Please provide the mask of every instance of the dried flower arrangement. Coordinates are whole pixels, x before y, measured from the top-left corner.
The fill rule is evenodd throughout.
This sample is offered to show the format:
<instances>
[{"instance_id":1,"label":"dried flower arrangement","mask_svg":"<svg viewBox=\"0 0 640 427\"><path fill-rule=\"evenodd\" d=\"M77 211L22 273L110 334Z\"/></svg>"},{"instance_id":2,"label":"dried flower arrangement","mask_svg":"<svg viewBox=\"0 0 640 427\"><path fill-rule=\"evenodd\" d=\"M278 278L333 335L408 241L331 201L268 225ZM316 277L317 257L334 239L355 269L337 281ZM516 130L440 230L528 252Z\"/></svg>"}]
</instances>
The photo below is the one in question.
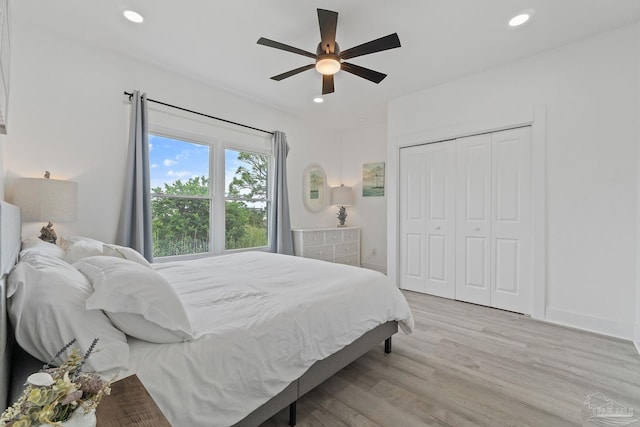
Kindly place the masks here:
<instances>
[{"instance_id":1,"label":"dried flower arrangement","mask_svg":"<svg viewBox=\"0 0 640 427\"><path fill-rule=\"evenodd\" d=\"M76 410L82 410L85 414L95 410L103 396L109 394L111 381L104 380L98 375L94 373L85 373L81 370L86 361L95 350L98 339L94 339L86 353L82 354L77 347L71 348L75 343L75 339L66 345L53 357L52 361L44 365L41 371L28 377L25 389L21 397L0 416L0 425L6 427L27 427L51 424L57 426L69 419ZM51 367L51 364L71 347L70 355L59 367Z\"/></svg>"}]
</instances>

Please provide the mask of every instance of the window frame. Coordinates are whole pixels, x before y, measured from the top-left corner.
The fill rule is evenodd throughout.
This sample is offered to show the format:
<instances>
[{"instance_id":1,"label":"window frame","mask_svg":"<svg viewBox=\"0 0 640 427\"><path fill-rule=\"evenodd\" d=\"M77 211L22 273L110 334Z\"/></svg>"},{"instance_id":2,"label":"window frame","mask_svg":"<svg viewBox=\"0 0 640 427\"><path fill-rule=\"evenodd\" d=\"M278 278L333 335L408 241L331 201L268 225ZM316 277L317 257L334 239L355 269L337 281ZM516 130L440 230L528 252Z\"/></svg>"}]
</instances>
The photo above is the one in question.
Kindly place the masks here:
<instances>
[{"instance_id":1,"label":"window frame","mask_svg":"<svg viewBox=\"0 0 640 427\"><path fill-rule=\"evenodd\" d=\"M225 215L226 196L225 179L225 170L226 162L225 153L227 149L242 152L248 152L268 156L267 189L267 214L270 219L272 205L271 200L271 184L273 177L273 152L266 142L260 146L250 142L242 141L242 133L236 132L237 137L229 137L228 130L220 129L221 137L185 131L177 127L169 127L150 123L148 127L148 134L201 145L207 145L209 149L209 196L175 196L157 195L164 197L174 197L209 200L209 252L203 252L159 257L155 257L154 261L161 262L194 259L218 255L248 251L268 251L272 237L272 232L269 219L267 225L267 246L234 249L226 250L225 245L226 224ZM156 197L155 193L151 193L150 197Z\"/></svg>"}]
</instances>

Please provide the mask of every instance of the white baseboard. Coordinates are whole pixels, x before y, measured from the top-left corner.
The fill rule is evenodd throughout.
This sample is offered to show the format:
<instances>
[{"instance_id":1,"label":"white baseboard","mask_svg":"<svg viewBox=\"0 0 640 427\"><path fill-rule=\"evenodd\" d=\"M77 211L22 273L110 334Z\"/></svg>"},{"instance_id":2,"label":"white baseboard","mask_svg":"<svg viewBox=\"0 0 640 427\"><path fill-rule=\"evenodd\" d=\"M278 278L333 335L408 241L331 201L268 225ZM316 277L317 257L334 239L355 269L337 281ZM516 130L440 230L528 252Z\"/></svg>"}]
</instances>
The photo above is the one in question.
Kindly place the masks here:
<instances>
[{"instance_id":1,"label":"white baseboard","mask_svg":"<svg viewBox=\"0 0 640 427\"><path fill-rule=\"evenodd\" d=\"M640 325L639 323L635 323L634 328L634 337L633 341L636 349L639 355L640 355Z\"/></svg>"},{"instance_id":2,"label":"white baseboard","mask_svg":"<svg viewBox=\"0 0 640 427\"><path fill-rule=\"evenodd\" d=\"M362 267L365 268L374 270L384 274L388 273L387 272L387 270L386 265L382 265L367 263L362 263Z\"/></svg>"},{"instance_id":3,"label":"white baseboard","mask_svg":"<svg viewBox=\"0 0 640 427\"><path fill-rule=\"evenodd\" d=\"M547 307L546 312L545 321L610 336L627 340L634 340L637 349L640 344L640 340L634 339L634 327L633 323L602 318L549 307ZM638 325L636 325L636 332L638 329Z\"/></svg>"}]
</instances>

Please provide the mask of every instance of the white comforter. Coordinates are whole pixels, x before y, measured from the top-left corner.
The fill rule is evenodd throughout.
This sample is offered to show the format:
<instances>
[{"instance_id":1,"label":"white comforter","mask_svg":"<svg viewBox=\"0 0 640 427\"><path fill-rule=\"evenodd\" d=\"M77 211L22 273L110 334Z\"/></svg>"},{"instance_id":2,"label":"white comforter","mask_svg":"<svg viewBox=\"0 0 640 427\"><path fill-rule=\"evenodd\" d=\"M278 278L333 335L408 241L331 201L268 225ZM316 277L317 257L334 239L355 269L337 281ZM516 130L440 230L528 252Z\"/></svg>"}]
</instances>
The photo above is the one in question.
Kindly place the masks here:
<instances>
[{"instance_id":1,"label":"white comforter","mask_svg":"<svg viewBox=\"0 0 640 427\"><path fill-rule=\"evenodd\" d=\"M230 255L189 261L154 264L154 268L174 285L186 308L195 331L203 336L190 342L175 344L154 344L130 338L130 370L122 376L136 373L172 424L176 426L228 426L237 422L285 388L290 382L298 378L316 361L331 355L378 325L390 320L399 320L401 328L408 333L413 329L413 318L407 303L400 291L385 275L369 270L295 257L258 252L246 252Z\"/></svg>"}]
</instances>

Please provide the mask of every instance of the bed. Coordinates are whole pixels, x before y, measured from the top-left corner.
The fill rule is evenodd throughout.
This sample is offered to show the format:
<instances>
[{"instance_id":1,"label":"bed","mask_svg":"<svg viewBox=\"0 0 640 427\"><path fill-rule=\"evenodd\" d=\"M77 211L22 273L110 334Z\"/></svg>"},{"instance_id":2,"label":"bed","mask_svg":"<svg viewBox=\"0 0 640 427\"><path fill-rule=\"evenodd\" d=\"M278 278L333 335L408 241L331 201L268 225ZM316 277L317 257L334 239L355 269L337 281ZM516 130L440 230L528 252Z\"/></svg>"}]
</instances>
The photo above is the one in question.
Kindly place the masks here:
<instances>
[{"instance_id":1,"label":"bed","mask_svg":"<svg viewBox=\"0 0 640 427\"><path fill-rule=\"evenodd\" d=\"M121 378L136 373L172 425L243 426L258 425L289 405L292 426L295 422L295 402L310 390L376 345L385 342L385 351L391 352L391 336L401 329L409 333L414 325L411 312L401 293L385 276L369 270L295 257L257 252L247 252L189 261L147 265L135 251L84 238L68 239L59 259L22 246L19 263L14 267L20 246L20 219L15 207L3 202L0 206L2 249L3 292L8 289L11 330L15 329L17 357L12 366L13 385L21 385L20 377L37 369L53 348L73 335L83 345L99 332L103 349L86 366L107 376L118 370ZM6 347L3 352L2 390L6 397L9 380ZM74 317L74 299L82 301L83 309ZM37 288L34 277L47 277L47 285ZM78 282L72 290L65 289L63 298L59 290L71 282ZM41 302L32 307L28 304L36 299ZM5 334L1 344L11 343ZM48 251L57 251L52 246L43 247Z\"/></svg>"}]
</instances>

